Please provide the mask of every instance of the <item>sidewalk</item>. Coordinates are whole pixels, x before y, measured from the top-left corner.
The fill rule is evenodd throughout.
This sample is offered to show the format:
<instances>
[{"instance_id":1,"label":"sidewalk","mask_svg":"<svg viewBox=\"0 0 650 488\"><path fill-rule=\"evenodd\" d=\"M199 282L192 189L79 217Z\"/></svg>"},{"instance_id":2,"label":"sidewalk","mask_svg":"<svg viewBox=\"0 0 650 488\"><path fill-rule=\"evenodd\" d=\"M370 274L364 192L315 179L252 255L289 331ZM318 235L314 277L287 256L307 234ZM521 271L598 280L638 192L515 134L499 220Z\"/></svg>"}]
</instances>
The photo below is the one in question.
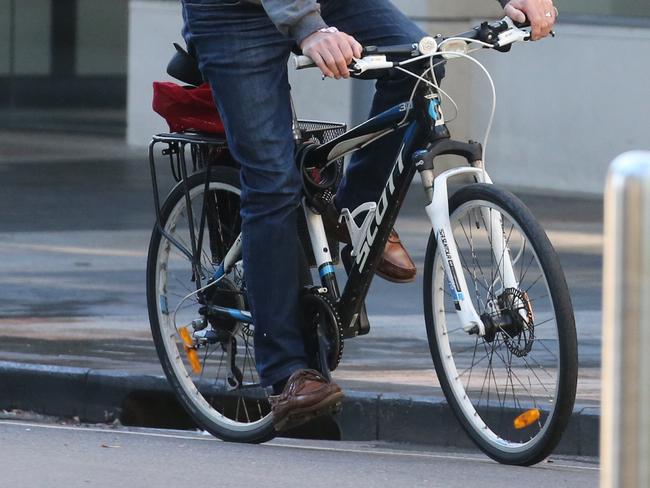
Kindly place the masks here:
<instances>
[{"instance_id":1,"label":"sidewalk","mask_svg":"<svg viewBox=\"0 0 650 488\"><path fill-rule=\"evenodd\" d=\"M56 410L42 413L85 416L92 421L129 412L124 401L145 392L168 392L149 333L144 291L146 250L153 219L148 168L144 151L141 156L111 140L80 138L67 146L63 155L54 153L57 144L30 148L28 136L21 136L23 143L0 165L3 181L0 205L4 212L0 219L0 357L0 406ZM334 378L349 392L343 420L343 436L439 443L452 443L461 438L456 430L444 427L452 422L441 395L430 358L422 314L421 272L416 283L399 286L375 279L367 302L372 329L368 336L347 341L343 361ZM560 448L564 453L596 455L600 367L602 205L600 201L519 193L546 228L560 255L572 293L578 327L580 368L576 418ZM413 188L396 227L421 270L428 233L419 188ZM128 414L145 421L141 403ZM83 147L75 159L67 157L73 147ZM92 154L104 150L103 159L93 159ZM101 401L91 400L101 386ZM30 367L26 364L54 366L60 368ZM62 403L56 407L55 397L61 397ZM50 159L42 155L50 150Z\"/></svg>"}]
</instances>

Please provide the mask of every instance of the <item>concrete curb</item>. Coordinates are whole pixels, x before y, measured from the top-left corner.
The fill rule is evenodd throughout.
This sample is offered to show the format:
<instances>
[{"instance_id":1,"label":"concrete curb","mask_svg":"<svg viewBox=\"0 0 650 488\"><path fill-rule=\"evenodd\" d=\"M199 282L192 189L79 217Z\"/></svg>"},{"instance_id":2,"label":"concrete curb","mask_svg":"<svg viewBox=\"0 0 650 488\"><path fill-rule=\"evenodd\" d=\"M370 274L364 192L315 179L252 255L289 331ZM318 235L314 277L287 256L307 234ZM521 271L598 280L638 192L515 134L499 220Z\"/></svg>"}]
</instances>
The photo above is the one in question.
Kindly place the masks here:
<instances>
[{"instance_id":1,"label":"concrete curb","mask_svg":"<svg viewBox=\"0 0 650 488\"><path fill-rule=\"evenodd\" d=\"M176 400L164 376L132 374L127 372L51 366L0 361L0 409L18 409L67 418L78 417L82 422L101 423L118 420L127 425L174 428L193 428L194 424ZM428 398L355 392L349 392L344 400L343 411L338 418L340 433L324 425L295 433L299 436L362 441L388 441L463 448L473 448L473 443L466 435L443 398ZM557 454L588 456L598 456L600 408L577 405L563 439L556 450Z\"/></svg>"}]
</instances>

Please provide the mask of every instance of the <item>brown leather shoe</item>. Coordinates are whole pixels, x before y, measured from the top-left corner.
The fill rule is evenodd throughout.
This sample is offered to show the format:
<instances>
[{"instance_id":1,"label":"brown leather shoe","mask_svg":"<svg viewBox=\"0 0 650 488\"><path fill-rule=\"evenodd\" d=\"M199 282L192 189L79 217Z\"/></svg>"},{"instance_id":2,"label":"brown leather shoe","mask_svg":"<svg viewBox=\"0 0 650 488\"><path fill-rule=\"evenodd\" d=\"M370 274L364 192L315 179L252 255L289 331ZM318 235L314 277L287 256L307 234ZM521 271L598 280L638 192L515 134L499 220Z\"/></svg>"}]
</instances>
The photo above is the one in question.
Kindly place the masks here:
<instances>
[{"instance_id":1,"label":"brown leather shoe","mask_svg":"<svg viewBox=\"0 0 650 488\"><path fill-rule=\"evenodd\" d=\"M276 431L286 430L302 424L313 418L338 410L343 394L339 386L329 381L317 371L310 369L302 369L293 373L288 380L283 392L279 395L268 397L272 407L273 422Z\"/></svg>"},{"instance_id":2,"label":"brown leather shoe","mask_svg":"<svg viewBox=\"0 0 650 488\"><path fill-rule=\"evenodd\" d=\"M416 276L417 271L416 267L402 243L396 231L393 229L390 234L383 253L382 258L376 272L377 275L389 281L397 283L406 283L414 281ZM343 222L338 222L339 213L332 202L322 211L322 216L327 235L334 237L341 242L350 243L350 237L346 226Z\"/></svg>"},{"instance_id":3,"label":"brown leather shoe","mask_svg":"<svg viewBox=\"0 0 650 488\"><path fill-rule=\"evenodd\" d=\"M376 270L377 275L389 281L397 283L405 283L414 281L416 276L417 271L416 267L411 258L402 244L397 232L393 229L390 234L383 253L382 258Z\"/></svg>"}]
</instances>

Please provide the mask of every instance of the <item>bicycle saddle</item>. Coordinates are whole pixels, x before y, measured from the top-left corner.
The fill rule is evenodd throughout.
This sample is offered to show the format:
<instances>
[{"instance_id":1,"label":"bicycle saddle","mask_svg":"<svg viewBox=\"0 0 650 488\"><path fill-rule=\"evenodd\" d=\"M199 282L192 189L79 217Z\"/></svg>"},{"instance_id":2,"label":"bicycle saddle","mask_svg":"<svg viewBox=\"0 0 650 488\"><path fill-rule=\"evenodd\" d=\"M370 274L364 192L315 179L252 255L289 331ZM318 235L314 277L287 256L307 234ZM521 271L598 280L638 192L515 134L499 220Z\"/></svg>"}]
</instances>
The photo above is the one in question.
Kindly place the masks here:
<instances>
[{"instance_id":1,"label":"bicycle saddle","mask_svg":"<svg viewBox=\"0 0 650 488\"><path fill-rule=\"evenodd\" d=\"M177 51L167 65L167 73L173 77L184 83L195 86L198 86L204 83L203 77L199 69L197 60L181 46L176 43L172 43Z\"/></svg>"}]
</instances>

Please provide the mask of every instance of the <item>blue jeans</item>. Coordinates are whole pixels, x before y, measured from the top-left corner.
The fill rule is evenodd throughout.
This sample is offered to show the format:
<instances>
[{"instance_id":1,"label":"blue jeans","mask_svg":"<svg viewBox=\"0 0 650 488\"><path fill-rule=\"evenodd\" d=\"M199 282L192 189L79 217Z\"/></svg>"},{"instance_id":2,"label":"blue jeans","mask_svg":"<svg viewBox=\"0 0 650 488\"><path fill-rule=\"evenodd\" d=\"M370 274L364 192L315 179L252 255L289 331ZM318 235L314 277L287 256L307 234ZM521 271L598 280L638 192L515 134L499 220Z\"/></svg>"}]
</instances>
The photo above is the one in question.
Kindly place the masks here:
<instances>
[{"instance_id":1,"label":"blue jeans","mask_svg":"<svg viewBox=\"0 0 650 488\"><path fill-rule=\"evenodd\" d=\"M294 43L280 34L261 7L231 0L183 0L184 38L198 60L202 73L209 82L226 129L227 140L233 157L241 164L243 255L250 304L255 323L255 346L256 364L263 386L277 383L308 364L299 318L300 251L297 233L297 210L300 203L301 183L295 163L287 63ZM321 0L322 14L326 22L353 36L363 45L387 45L417 42L425 34L387 0ZM402 134L396 133L378 141L353 157L336 198L337 208L354 208L363 202L378 199L395 159ZM371 116L409 99L414 84L412 79L400 77L378 81Z\"/></svg>"}]
</instances>

